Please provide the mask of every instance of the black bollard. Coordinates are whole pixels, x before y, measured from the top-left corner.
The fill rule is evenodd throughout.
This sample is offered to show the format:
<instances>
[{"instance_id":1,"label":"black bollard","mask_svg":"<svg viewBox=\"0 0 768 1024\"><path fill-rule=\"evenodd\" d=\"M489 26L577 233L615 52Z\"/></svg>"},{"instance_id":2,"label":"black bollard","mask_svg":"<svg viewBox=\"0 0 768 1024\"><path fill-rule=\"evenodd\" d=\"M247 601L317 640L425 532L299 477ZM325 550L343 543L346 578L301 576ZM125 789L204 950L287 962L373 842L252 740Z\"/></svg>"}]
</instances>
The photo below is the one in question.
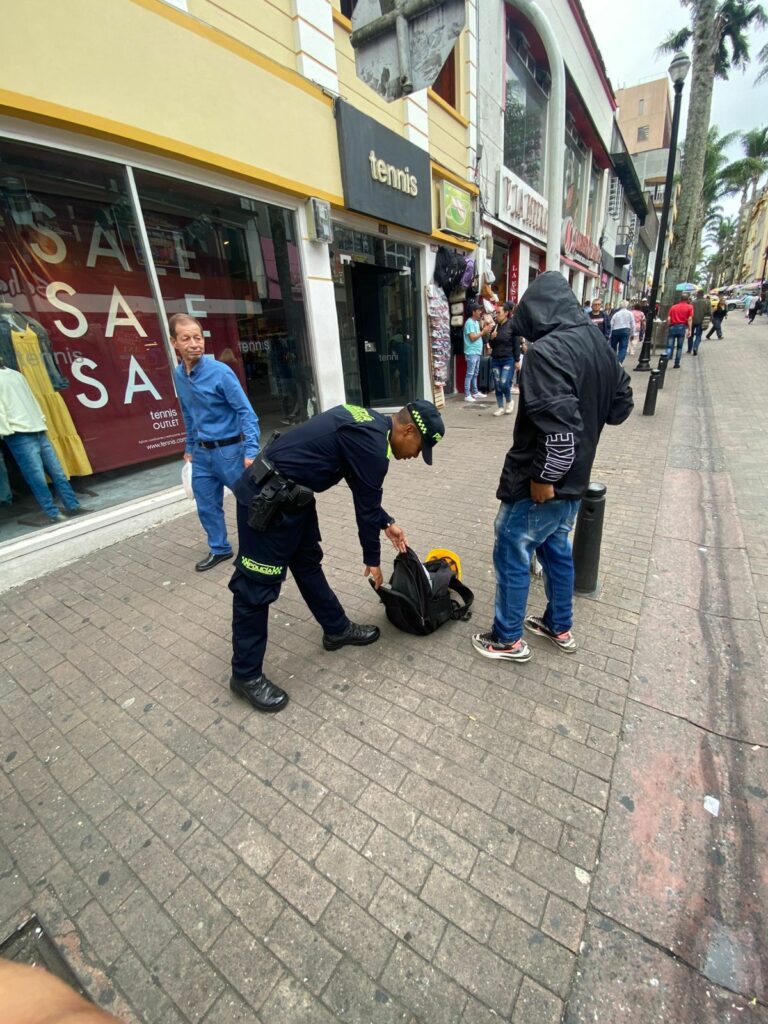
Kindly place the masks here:
<instances>
[{"instance_id":1,"label":"black bollard","mask_svg":"<svg viewBox=\"0 0 768 1024\"><path fill-rule=\"evenodd\" d=\"M597 585L607 486L599 482L591 482L582 497L576 523L573 544L573 558L575 575L574 584L574 591L581 594L595 594Z\"/></svg>"},{"instance_id":2,"label":"black bollard","mask_svg":"<svg viewBox=\"0 0 768 1024\"><path fill-rule=\"evenodd\" d=\"M654 415L655 411L658 388L658 383L660 370L651 370L649 377L643 410L643 416L650 416Z\"/></svg>"},{"instance_id":3,"label":"black bollard","mask_svg":"<svg viewBox=\"0 0 768 1024\"><path fill-rule=\"evenodd\" d=\"M659 357L658 372L659 370L658 391L663 390L665 378L669 357L665 352Z\"/></svg>"}]
</instances>

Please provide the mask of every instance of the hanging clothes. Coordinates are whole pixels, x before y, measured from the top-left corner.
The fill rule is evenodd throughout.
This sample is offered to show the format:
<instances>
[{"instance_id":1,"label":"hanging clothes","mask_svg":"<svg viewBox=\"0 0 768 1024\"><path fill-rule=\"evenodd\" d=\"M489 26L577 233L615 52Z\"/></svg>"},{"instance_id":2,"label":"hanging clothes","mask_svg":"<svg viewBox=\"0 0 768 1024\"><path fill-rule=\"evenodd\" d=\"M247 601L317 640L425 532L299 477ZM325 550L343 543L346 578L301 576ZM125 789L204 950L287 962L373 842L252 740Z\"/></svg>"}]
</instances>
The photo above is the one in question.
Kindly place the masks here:
<instances>
[{"instance_id":1,"label":"hanging clothes","mask_svg":"<svg viewBox=\"0 0 768 1024\"><path fill-rule=\"evenodd\" d=\"M18 370L22 373L46 417L48 437L67 476L90 476L93 471L81 439L78 434L70 413L62 397L54 389L37 334L30 325L23 330L11 329L10 335Z\"/></svg>"}]
</instances>

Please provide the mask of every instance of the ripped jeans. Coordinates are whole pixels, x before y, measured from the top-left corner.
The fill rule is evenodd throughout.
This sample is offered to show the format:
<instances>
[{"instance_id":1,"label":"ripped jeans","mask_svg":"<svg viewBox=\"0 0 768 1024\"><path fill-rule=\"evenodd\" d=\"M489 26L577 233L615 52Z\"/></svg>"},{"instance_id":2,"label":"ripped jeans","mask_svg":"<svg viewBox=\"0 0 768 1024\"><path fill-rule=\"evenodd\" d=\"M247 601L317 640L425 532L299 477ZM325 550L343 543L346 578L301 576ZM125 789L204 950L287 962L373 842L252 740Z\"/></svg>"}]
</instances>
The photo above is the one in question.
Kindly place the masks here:
<instances>
[{"instance_id":1,"label":"ripped jeans","mask_svg":"<svg viewBox=\"0 0 768 1024\"><path fill-rule=\"evenodd\" d=\"M496 579L495 616L492 630L500 643L513 643L522 636L530 583L531 558L535 550L543 571L547 605L543 618L548 628L559 634L570 630L572 625L574 570L569 534L574 525L579 506L579 500L557 499L538 504L527 498L510 504L502 501L495 522L495 542L493 556Z\"/></svg>"}]
</instances>

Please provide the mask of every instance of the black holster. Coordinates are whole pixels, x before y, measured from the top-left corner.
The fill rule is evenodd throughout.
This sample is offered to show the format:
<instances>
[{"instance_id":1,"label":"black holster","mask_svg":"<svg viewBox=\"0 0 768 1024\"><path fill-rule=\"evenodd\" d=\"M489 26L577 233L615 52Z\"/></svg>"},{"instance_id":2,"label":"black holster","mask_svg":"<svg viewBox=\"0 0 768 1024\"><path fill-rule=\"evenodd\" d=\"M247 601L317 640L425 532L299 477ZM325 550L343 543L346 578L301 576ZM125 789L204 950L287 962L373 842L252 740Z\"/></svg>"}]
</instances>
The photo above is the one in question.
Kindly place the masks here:
<instances>
[{"instance_id":1,"label":"black holster","mask_svg":"<svg viewBox=\"0 0 768 1024\"><path fill-rule=\"evenodd\" d=\"M314 493L307 487L297 484L285 477L263 455L254 461L251 468L252 478L255 484L261 486L259 493L254 496L249 507L248 520L249 526L257 532L265 532L272 524L280 513L293 514L308 506L314 499Z\"/></svg>"}]
</instances>

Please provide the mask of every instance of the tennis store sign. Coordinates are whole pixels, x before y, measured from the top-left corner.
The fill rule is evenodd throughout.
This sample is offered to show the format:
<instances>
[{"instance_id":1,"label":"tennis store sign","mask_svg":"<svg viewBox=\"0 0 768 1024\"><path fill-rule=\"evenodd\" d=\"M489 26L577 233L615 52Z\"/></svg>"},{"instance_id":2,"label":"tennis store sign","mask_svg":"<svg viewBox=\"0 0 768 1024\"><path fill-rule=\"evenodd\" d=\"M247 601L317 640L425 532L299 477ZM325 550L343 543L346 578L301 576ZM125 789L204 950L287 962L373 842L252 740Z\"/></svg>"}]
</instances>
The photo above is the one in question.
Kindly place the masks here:
<instances>
[{"instance_id":1,"label":"tennis store sign","mask_svg":"<svg viewBox=\"0 0 768 1024\"><path fill-rule=\"evenodd\" d=\"M401 225L426 234L432 232L432 213L430 197L431 168L428 153L377 122L341 99L335 105L344 198L347 209L362 213L379 220Z\"/></svg>"}]
</instances>

